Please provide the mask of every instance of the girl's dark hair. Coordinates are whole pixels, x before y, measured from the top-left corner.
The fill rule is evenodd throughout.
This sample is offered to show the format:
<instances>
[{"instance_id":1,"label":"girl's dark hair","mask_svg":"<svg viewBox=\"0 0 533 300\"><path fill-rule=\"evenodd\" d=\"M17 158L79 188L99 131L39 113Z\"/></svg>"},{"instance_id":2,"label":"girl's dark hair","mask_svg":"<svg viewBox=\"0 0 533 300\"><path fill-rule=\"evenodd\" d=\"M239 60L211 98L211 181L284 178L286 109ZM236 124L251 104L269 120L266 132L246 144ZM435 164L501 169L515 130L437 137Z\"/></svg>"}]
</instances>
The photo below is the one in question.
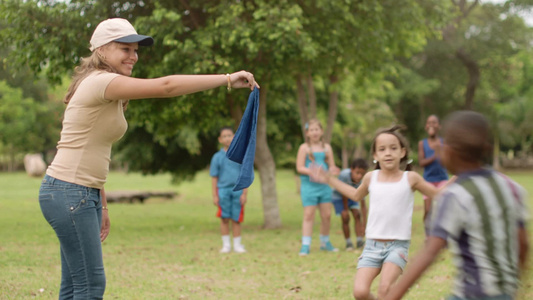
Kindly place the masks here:
<instances>
[{"instance_id":1,"label":"girl's dark hair","mask_svg":"<svg viewBox=\"0 0 533 300\"><path fill-rule=\"evenodd\" d=\"M368 170L369 166L365 159L359 158L358 158L351 162L350 168L353 169L351 170L358 168L366 170Z\"/></svg>"},{"instance_id":2,"label":"girl's dark hair","mask_svg":"<svg viewBox=\"0 0 533 300\"><path fill-rule=\"evenodd\" d=\"M399 141L401 147L405 149L405 155L400 161L400 168L408 171L412 171L412 166L411 162L408 157L409 153L409 145L406 139L400 132L400 130L404 130L407 128L402 125L395 125L388 128L384 128L378 129L373 140L371 148L371 152L372 154L376 153L376 140L379 135L384 134L390 134L395 136ZM380 169L379 162L376 162L375 169Z\"/></svg>"}]
</instances>

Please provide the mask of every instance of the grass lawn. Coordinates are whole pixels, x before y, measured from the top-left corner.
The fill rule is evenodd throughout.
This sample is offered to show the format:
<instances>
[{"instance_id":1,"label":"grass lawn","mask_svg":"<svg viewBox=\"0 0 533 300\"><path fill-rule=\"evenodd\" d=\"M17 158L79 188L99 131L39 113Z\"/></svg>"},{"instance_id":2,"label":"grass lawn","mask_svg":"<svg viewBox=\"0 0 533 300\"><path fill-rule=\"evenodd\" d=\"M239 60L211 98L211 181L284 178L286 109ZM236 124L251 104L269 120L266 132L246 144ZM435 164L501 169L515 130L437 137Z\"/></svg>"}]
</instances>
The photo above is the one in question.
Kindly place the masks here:
<instances>
[{"instance_id":1,"label":"grass lawn","mask_svg":"<svg viewBox=\"0 0 533 300\"><path fill-rule=\"evenodd\" d=\"M316 217L311 254L307 257L298 257L301 234L302 210L293 170L282 170L277 173L277 189L283 227L275 230L262 230L263 219L259 179L251 186L243 230L243 243L249 252L244 254L219 254L221 243L218 220L215 216L216 210L212 203L208 172L200 172L194 181L175 186L170 184L170 176L163 175L144 177L137 174L111 173L105 190L154 190L175 191L180 195L173 200L151 199L142 204L134 203L110 204L111 232L103 246L107 280L106 299L350 299L357 258L361 251L345 252L339 217L333 217L331 236L333 244L342 250L337 253L323 253L318 250L318 233L320 218ZM60 276L59 244L53 231L42 216L37 200L40 178L30 178L23 173L0 173L0 299L57 299ZM410 299L443 299L451 289L453 270L449 254L445 252L405 298ZM411 256L417 253L423 241L422 210L422 196L416 194ZM530 191L529 207L533 207L533 172L516 172L508 174ZM533 272L524 275L520 299L533 299Z\"/></svg>"}]
</instances>

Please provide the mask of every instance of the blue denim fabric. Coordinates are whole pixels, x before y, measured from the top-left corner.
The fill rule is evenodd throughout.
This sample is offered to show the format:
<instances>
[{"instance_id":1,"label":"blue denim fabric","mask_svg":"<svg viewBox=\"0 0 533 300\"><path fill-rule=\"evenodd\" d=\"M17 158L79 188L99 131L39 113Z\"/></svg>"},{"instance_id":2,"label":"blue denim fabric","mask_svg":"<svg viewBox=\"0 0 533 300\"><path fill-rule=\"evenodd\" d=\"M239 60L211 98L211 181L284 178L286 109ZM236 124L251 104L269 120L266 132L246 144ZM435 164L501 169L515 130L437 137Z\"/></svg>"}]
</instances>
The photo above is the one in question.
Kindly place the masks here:
<instances>
[{"instance_id":1,"label":"blue denim fabric","mask_svg":"<svg viewBox=\"0 0 533 300\"><path fill-rule=\"evenodd\" d=\"M250 94L247 105L239 126L231 143L226 154L229 159L242 165L241 170L236 183L232 191L238 191L248 187L254 182L254 166L256 143L257 123L260 95L259 88L255 88Z\"/></svg>"},{"instance_id":2,"label":"blue denim fabric","mask_svg":"<svg viewBox=\"0 0 533 300\"><path fill-rule=\"evenodd\" d=\"M463 298L453 295L450 296L446 299L449 300L512 300L513 298L512 296L503 294L502 295L494 296L489 296L478 298Z\"/></svg>"},{"instance_id":3,"label":"blue denim fabric","mask_svg":"<svg viewBox=\"0 0 533 300\"><path fill-rule=\"evenodd\" d=\"M398 266L403 270L406 266L410 244L410 240L396 240L388 242L382 242L373 240L367 238L364 249L358 261L357 269L365 267L378 268L382 268L383 263L392 263Z\"/></svg>"},{"instance_id":4,"label":"blue denim fabric","mask_svg":"<svg viewBox=\"0 0 533 300\"><path fill-rule=\"evenodd\" d=\"M102 209L100 190L66 182L45 175L39 191L39 201L43 215L55 231L60 243L62 272L61 285L59 299L103 299L106 282L104 270L100 237Z\"/></svg>"}]
</instances>

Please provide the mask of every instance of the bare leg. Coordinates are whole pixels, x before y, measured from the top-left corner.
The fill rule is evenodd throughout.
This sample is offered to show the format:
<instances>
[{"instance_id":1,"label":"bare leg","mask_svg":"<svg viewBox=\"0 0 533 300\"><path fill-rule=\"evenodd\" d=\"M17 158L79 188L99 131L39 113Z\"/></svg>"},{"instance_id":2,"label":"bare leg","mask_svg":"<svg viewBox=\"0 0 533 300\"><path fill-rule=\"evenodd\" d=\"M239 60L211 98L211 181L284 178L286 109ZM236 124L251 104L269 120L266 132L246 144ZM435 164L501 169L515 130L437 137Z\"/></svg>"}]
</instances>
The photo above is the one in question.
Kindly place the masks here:
<instances>
[{"instance_id":1,"label":"bare leg","mask_svg":"<svg viewBox=\"0 0 533 300\"><path fill-rule=\"evenodd\" d=\"M382 268L381 277L378 289L378 298L381 299L386 295L390 288L396 281L402 273L402 269L395 264L391 263L384 263Z\"/></svg>"},{"instance_id":2,"label":"bare leg","mask_svg":"<svg viewBox=\"0 0 533 300\"><path fill-rule=\"evenodd\" d=\"M239 222L235 221L232 218L232 226L233 238L240 237L241 235L241 224Z\"/></svg>"},{"instance_id":3,"label":"bare leg","mask_svg":"<svg viewBox=\"0 0 533 300\"><path fill-rule=\"evenodd\" d=\"M362 217L360 212L356 209L352 209L352 213L355 221L354 224L355 222L354 228L355 226L355 232L357 236L357 237L362 238L365 236L365 225Z\"/></svg>"},{"instance_id":4,"label":"bare leg","mask_svg":"<svg viewBox=\"0 0 533 300\"><path fill-rule=\"evenodd\" d=\"M304 207L304 213L302 227L302 236L312 236L313 223L314 221L315 216L316 206L308 206Z\"/></svg>"},{"instance_id":5,"label":"bare leg","mask_svg":"<svg viewBox=\"0 0 533 300\"><path fill-rule=\"evenodd\" d=\"M318 205L319 207L320 214L321 218L321 229L320 231L321 235L325 236L329 236L330 229L331 215L331 203L323 203Z\"/></svg>"},{"instance_id":6,"label":"bare leg","mask_svg":"<svg viewBox=\"0 0 533 300\"><path fill-rule=\"evenodd\" d=\"M345 239L351 238L350 237L350 230L349 225L350 219L348 211L343 210L341 213L342 227Z\"/></svg>"},{"instance_id":7,"label":"bare leg","mask_svg":"<svg viewBox=\"0 0 533 300\"><path fill-rule=\"evenodd\" d=\"M229 220L231 219L223 218L221 220L221 225L220 230L221 228L221 234L222 236L229 235Z\"/></svg>"},{"instance_id":8,"label":"bare leg","mask_svg":"<svg viewBox=\"0 0 533 300\"><path fill-rule=\"evenodd\" d=\"M370 300L377 299L370 293L370 289L372 282L381 271L381 269L377 268L373 268L365 267L357 270L357 272L355 276L353 294L354 298L358 300Z\"/></svg>"}]
</instances>

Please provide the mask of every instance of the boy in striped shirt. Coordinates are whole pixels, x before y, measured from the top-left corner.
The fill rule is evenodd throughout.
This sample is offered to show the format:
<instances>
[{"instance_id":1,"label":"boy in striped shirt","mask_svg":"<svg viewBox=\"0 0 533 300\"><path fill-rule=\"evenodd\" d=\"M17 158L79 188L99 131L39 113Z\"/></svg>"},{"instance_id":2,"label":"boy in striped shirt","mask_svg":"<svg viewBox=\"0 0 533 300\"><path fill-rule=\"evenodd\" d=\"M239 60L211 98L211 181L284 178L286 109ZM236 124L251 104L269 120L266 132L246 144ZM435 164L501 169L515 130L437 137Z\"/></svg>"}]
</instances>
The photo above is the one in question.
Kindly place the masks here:
<instances>
[{"instance_id":1,"label":"boy in striped shirt","mask_svg":"<svg viewBox=\"0 0 533 300\"><path fill-rule=\"evenodd\" d=\"M436 200L437 206L433 214L430 235L423 251L407 269L405 273L387 295L386 299L400 299L433 261L440 251L447 245L452 253L457 271L453 290L449 300L475 299L506 300L514 299L519 285L520 270L524 270L528 248L528 243L525 222L527 218L526 194L523 188L502 174L483 166L492 148L490 140L491 134L487 120L480 114L469 110L452 113L445 124L445 140L441 155L442 162L449 171L457 176L455 182L451 183Z\"/></svg>"}]
</instances>

